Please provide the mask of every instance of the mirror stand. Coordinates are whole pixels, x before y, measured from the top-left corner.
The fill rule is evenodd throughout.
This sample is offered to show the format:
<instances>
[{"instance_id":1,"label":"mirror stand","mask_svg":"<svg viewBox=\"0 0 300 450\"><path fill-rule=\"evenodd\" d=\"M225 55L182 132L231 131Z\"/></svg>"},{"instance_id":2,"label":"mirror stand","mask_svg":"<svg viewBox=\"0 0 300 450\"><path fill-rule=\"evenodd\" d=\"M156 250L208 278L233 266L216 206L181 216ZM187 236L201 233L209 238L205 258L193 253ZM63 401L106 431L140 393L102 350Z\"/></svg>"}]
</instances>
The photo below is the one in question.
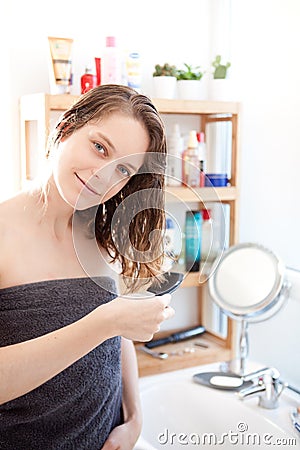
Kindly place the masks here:
<instances>
[{"instance_id":1,"label":"mirror stand","mask_svg":"<svg viewBox=\"0 0 300 450\"><path fill-rule=\"evenodd\" d=\"M240 321L241 327L239 331L239 338L238 357L220 364L220 370L223 372L229 372L241 376L245 375L247 372L246 367L246 363L248 358L249 350L248 325L248 321L244 319Z\"/></svg>"}]
</instances>

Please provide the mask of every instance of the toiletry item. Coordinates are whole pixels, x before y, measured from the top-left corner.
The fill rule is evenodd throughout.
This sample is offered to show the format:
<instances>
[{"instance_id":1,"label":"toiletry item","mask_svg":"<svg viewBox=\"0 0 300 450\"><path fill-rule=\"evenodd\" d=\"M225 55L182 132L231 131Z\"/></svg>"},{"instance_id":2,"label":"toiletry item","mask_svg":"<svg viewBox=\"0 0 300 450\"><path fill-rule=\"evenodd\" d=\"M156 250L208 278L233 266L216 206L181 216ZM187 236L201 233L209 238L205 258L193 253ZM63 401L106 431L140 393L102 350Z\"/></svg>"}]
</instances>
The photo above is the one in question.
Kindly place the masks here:
<instances>
[{"instance_id":1,"label":"toiletry item","mask_svg":"<svg viewBox=\"0 0 300 450\"><path fill-rule=\"evenodd\" d=\"M294 427L300 434L300 407L296 408L298 409L293 409L291 413L291 419Z\"/></svg>"},{"instance_id":2,"label":"toiletry item","mask_svg":"<svg viewBox=\"0 0 300 450\"><path fill-rule=\"evenodd\" d=\"M140 54L137 52L132 52L128 54L126 61L127 84L130 87L134 89L138 92L141 93L141 80L142 76L141 69L141 61Z\"/></svg>"},{"instance_id":3,"label":"toiletry item","mask_svg":"<svg viewBox=\"0 0 300 450\"><path fill-rule=\"evenodd\" d=\"M253 384L251 381L243 381L241 377L233 373L217 372L205 372L201 373L193 374L193 382L209 387L222 390L235 391L240 391L240 390L250 386Z\"/></svg>"},{"instance_id":4,"label":"toiletry item","mask_svg":"<svg viewBox=\"0 0 300 450\"><path fill-rule=\"evenodd\" d=\"M101 80L102 84L121 84L121 58L119 50L116 44L116 38L113 36L107 36L106 39L106 46L103 53L101 63Z\"/></svg>"},{"instance_id":5,"label":"toiletry item","mask_svg":"<svg viewBox=\"0 0 300 450\"><path fill-rule=\"evenodd\" d=\"M203 209L202 212L202 224L201 247L201 261L205 262L207 261L211 261L214 259L215 255L213 255L213 250L212 252L213 247L212 242L213 244L213 227L211 215L211 210L207 209Z\"/></svg>"},{"instance_id":6,"label":"toiletry item","mask_svg":"<svg viewBox=\"0 0 300 450\"><path fill-rule=\"evenodd\" d=\"M200 178L199 180L199 184L200 188L205 186L205 182L206 162L206 150L205 137L204 132L200 132L198 133L197 134L198 147L199 167L200 172L199 176Z\"/></svg>"},{"instance_id":7,"label":"toiletry item","mask_svg":"<svg viewBox=\"0 0 300 450\"><path fill-rule=\"evenodd\" d=\"M178 122L173 125L172 133L167 137L167 158L166 181L167 186L182 186L182 155L184 148L183 139L180 132L180 128Z\"/></svg>"},{"instance_id":8,"label":"toiletry item","mask_svg":"<svg viewBox=\"0 0 300 450\"><path fill-rule=\"evenodd\" d=\"M215 173L206 173L205 176L205 186L208 187L225 187L228 185L228 181L227 174Z\"/></svg>"},{"instance_id":9,"label":"toiletry item","mask_svg":"<svg viewBox=\"0 0 300 450\"><path fill-rule=\"evenodd\" d=\"M81 94L83 94L87 92L97 86L97 76L93 74L91 69L90 67L86 67L85 70L85 74L81 76Z\"/></svg>"},{"instance_id":10,"label":"toiletry item","mask_svg":"<svg viewBox=\"0 0 300 450\"><path fill-rule=\"evenodd\" d=\"M185 226L185 268L187 272L194 272L199 271L200 266L201 250L201 235L202 219L202 215L200 211L186 211Z\"/></svg>"},{"instance_id":11,"label":"toiletry item","mask_svg":"<svg viewBox=\"0 0 300 450\"><path fill-rule=\"evenodd\" d=\"M183 177L183 184L189 187L199 187L200 181L199 159L198 150L198 143L196 130L191 130L189 133L189 137L187 149L183 153L182 159Z\"/></svg>"},{"instance_id":12,"label":"toiletry item","mask_svg":"<svg viewBox=\"0 0 300 450\"><path fill-rule=\"evenodd\" d=\"M207 149L206 158L206 165L205 174L213 174L227 180L230 176L231 168L232 129L232 123L229 121L223 120L225 121L213 122L208 122L206 125L206 151ZM220 186L220 184L216 184L216 186Z\"/></svg>"},{"instance_id":13,"label":"toiletry item","mask_svg":"<svg viewBox=\"0 0 300 450\"><path fill-rule=\"evenodd\" d=\"M176 259L175 254L175 224L171 217L167 217L166 220L166 224L165 228L163 244L164 246L164 258L162 268L163 272L167 272L170 271Z\"/></svg>"},{"instance_id":14,"label":"toiletry item","mask_svg":"<svg viewBox=\"0 0 300 450\"><path fill-rule=\"evenodd\" d=\"M175 245L175 225L173 220L169 217L167 217L166 220L166 228L164 238L164 250L166 254L170 255L174 255Z\"/></svg>"},{"instance_id":15,"label":"toiletry item","mask_svg":"<svg viewBox=\"0 0 300 450\"><path fill-rule=\"evenodd\" d=\"M153 351L145 346L142 346L138 347L138 350L142 351L155 358L162 359L167 359L169 355L168 354L168 353L163 352L159 352Z\"/></svg>"},{"instance_id":16,"label":"toiletry item","mask_svg":"<svg viewBox=\"0 0 300 450\"><path fill-rule=\"evenodd\" d=\"M145 346L148 348L152 348L170 343L174 343L183 341L190 338L203 334L206 330L204 326L198 326L184 330L180 332L174 333L164 338L152 340L146 343Z\"/></svg>"},{"instance_id":17,"label":"toiletry item","mask_svg":"<svg viewBox=\"0 0 300 450\"><path fill-rule=\"evenodd\" d=\"M50 50L50 64L51 68L49 72L50 84L50 90L51 94L59 94L70 93L70 87L72 83L72 55L73 39L69 38L48 37L49 46Z\"/></svg>"},{"instance_id":18,"label":"toiletry item","mask_svg":"<svg viewBox=\"0 0 300 450\"><path fill-rule=\"evenodd\" d=\"M95 61L96 75L96 82L97 86L101 85L101 58L97 57L95 57Z\"/></svg>"}]
</instances>

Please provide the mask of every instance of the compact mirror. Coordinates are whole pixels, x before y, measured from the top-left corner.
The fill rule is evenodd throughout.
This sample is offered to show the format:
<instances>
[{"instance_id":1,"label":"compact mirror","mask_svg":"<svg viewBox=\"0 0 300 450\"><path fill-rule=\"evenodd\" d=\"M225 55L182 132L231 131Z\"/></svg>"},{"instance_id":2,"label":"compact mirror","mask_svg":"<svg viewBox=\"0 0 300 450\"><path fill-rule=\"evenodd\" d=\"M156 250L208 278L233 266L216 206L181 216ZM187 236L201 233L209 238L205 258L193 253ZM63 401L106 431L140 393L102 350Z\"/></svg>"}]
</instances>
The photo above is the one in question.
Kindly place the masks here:
<instances>
[{"instance_id":1,"label":"compact mirror","mask_svg":"<svg viewBox=\"0 0 300 450\"><path fill-rule=\"evenodd\" d=\"M283 263L273 252L261 245L252 243L242 243L230 247L212 266L208 284L211 297L226 315L241 322L241 329L238 365L234 371L242 376L245 372L245 364L248 353L248 322L258 322L271 317L281 308L288 296L290 285L285 278L285 268Z\"/></svg>"}]
</instances>

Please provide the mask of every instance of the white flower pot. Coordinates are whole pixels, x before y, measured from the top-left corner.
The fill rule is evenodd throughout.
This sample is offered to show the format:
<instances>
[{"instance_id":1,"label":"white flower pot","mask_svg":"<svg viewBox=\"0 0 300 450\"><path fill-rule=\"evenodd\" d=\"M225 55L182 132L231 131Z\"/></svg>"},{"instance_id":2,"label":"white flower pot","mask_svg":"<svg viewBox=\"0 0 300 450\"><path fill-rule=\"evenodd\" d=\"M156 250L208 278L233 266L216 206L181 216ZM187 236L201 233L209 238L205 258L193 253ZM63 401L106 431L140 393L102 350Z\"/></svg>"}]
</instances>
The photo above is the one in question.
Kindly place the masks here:
<instances>
[{"instance_id":1,"label":"white flower pot","mask_svg":"<svg viewBox=\"0 0 300 450\"><path fill-rule=\"evenodd\" d=\"M177 80L176 77L170 76L155 76L154 78L153 76L154 93L154 97L157 98L165 98L172 99L176 97L176 84Z\"/></svg>"},{"instance_id":2,"label":"white flower pot","mask_svg":"<svg viewBox=\"0 0 300 450\"><path fill-rule=\"evenodd\" d=\"M178 96L179 99L188 100L201 100L205 99L205 93L203 80L178 80L177 82Z\"/></svg>"},{"instance_id":3,"label":"white flower pot","mask_svg":"<svg viewBox=\"0 0 300 450\"><path fill-rule=\"evenodd\" d=\"M209 100L218 101L233 101L233 93L232 84L230 79L224 78L226 79L213 79L209 80L209 90L208 88L209 96Z\"/></svg>"}]
</instances>

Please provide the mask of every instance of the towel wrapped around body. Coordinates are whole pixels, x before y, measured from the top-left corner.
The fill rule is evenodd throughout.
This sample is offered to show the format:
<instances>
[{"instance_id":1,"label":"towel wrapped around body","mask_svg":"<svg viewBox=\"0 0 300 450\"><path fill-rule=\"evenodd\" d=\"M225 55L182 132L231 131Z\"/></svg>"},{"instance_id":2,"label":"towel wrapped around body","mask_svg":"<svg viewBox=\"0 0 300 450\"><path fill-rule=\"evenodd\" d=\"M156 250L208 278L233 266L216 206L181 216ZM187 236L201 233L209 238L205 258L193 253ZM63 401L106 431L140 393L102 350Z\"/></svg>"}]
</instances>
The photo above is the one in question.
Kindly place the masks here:
<instances>
[{"instance_id":1,"label":"towel wrapped around body","mask_svg":"<svg viewBox=\"0 0 300 450\"><path fill-rule=\"evenodd\" d=\"M0 450L56 450L60 449L89 450L100 450L112 429L123 422L121 401L122 395L120 337L115 337L107 340L69 367L39 387L24 395L0 406ZM0 289L0 347L35 338L77 321L97 307L110 301L116 297L113 279L99 276L101 283L96 282L89 278L75 278L43 281Z\"/></svg>"}]
</instances>

